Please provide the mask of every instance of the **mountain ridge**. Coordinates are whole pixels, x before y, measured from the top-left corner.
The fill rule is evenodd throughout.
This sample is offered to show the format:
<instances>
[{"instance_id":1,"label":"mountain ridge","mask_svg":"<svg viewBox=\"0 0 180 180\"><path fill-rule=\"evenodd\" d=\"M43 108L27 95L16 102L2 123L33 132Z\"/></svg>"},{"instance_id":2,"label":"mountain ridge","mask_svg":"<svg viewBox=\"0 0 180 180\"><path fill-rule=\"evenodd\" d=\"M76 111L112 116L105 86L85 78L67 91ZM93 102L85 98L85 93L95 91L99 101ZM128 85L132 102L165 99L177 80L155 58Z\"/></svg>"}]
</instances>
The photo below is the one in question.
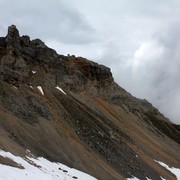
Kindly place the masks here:
<instances>
[{"instance_id":1,"label":"mountain ridge","mask_svg":"<svg viewBox=\"0 0 180 180\"><path fill-rule=\"evenodd\" d=\"M37 39L31 41L29 36L20 36L16 26L13 25L8 28L8 33L6 37L0 38L0 83L1 87L0 94L1 102L0 123L1 133L0 148L14 152L22 156L25 149L30 149L35 155L46 157L52 161L58 161L86 172L100 179L118 179L129 178L134 176L141 179L151 178L154 179L161 179L160 176L165 177L175 178L172 174L161 168L153 159L157 159L180 168L180 157L178 153L180 149L180 126L174 124L167 119L155 108L147 101L136 98L115 83L109 68L81 57L58 55L55 50L47 47L41 40Z\"/></svg>"}]
</instances>

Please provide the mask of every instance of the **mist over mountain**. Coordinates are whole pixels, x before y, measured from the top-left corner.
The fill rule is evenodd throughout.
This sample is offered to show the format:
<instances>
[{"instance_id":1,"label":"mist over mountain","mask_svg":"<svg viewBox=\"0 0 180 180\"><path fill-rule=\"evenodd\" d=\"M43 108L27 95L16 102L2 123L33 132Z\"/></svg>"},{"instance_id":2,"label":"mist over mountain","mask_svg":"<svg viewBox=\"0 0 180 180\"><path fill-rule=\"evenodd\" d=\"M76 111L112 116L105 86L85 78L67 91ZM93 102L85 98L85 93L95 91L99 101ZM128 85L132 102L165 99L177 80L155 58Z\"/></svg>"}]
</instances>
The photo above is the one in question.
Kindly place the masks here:
<instances>
[{"instance_id":1,"label":"mist over mountain","mask_svg":"<svg viewBox=\"0 0 180 180\"><path fill-rule=\"evenodd\" d=\"M8 27L7 37L0 37L0 137L0 149L13 154L22 158L27 156L27 150L31 152L35 157L43 157L52 162L58 162L87 173L96 178L102 180L133 178L144 179L177 179L178 177L160 163L157 162L162 162L174 168L180 168L180 126L173 123L162 114L150 103L147 100L134 97L114 81L110 68L99 64L82 57L78 57L71 55L66 56L57 54L56 51L48 47L42 40L38 39L31 40L27 35L20 36L19 32L15 25ZM7 158L0 154L0 163L16 168L21 168Z\"/></svg>"}]
</instances>

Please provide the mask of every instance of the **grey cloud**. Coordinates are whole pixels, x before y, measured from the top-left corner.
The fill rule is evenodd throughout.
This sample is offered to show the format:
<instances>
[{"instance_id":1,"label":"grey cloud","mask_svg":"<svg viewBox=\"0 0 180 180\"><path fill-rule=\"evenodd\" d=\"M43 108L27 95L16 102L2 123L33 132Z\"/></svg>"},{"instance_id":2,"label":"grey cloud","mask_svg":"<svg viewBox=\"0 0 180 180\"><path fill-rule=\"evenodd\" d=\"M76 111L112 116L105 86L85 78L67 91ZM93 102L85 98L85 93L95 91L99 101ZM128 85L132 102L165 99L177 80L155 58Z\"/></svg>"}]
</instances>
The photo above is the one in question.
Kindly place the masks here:
<instances>
[{"instance_id":1,"label":"grey cloud","mask_svg":"<svg viewBox=\"0 0 180 180\"><path fill-rule=\"evenodd\" d=\"M55 39L65 43L73 44L88 43L95 41L96 37L95 36L95 30L88 23L83 15L77 11L66 4L66 1L62 1L54 0L53 1L47 0L48 1L40 0L37 2L36 0L26 1L28 0L22 1L18 1L9 0L5 1L0 1L0 7L8 7L8 12L6 8L0 12L1 19L0 21L3 26L7 26L11 24L16 24L22 33L31 35L33 38L50 39Z\"/></svg>"},{"instance_id":2,"label":"grey cloud","mask_svg":"<svg viewBox=\"0 0 180 180\"><path fill-rule=\"evenodd\" d=\"M151 56L151 54L143 54L137 67L134 75L131 71L134 67L133 63L127 68L127 72L131 73L126 77L128 83L132 82L131 86L129 86L131 92L132 92L137 96L143 98L145 97L153 103L157 107L161 110L160 111L170 118L173 122L178 123L180 122L180 111L179 113L180 97L179 93L180 91L180 86L179 82L180 76L179 69L180 71L180 59L179 61L180 53L180 38L177 36L180 29L178 24L176 24L173 29L169 28L170 29L165 29L161 32L166 31L163 33L157 33L155 37L152 38L152 41L159 45L157 46L163 47L163 52L158 56ZM146 56L150 57L146 63ZM159 48L155 46L154 48ZM132 62L135 60L133 58ZM151 47L149 47L152 51ZM149 52L152 53L154 52Z\"/></svg>"},{"instance_id":3,"label":"grey cloud","mask_svg":"<svg viewBox=\"0 0 180 180\"><path fill-rule=\"evenodd\" d=\"M159 28L158 32L152 34L151 38L148 38L145 42L141 42L136 50L140 49L144 43L148 45L144 49L142 48L141 56L137 57L134 56L136 51L132 49L132 44L126 42L130 47L131 51L123 49L122 44L114 40L104 45L104 51L101 59L99 62L111 67L115 79L118 84L123 87L134 95L141 98L145 98L151 102L155 106L166 116L175 123L180 124L180 110L179 112L180 104L180 86L179 82L180 76L179 69L180 71L180 39L179 35L180 29L180 25L176 22L166 25L170 27L164 28ZM135 61L138 61L138 65L135 64Z\"/></svg>"}]
</instances>

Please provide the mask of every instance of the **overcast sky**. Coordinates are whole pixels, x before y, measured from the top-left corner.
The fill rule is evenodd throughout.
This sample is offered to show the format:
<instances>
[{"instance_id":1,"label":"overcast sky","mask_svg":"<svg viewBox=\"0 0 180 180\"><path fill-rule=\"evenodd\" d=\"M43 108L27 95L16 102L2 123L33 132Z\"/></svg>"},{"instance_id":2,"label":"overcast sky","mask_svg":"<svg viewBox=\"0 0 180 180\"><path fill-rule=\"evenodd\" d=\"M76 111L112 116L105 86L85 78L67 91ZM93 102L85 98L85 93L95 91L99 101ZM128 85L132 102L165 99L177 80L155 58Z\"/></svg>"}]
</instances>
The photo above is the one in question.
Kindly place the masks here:
<instances>
[{"instance_id":1,"label":"overcast sky","mask_svg":"<svg viewBox=\"0 0 180 180\"><path fill-rule=\"evenodd\" d=\"M133 95L140 98L144 98L148 100L173 122L180 124L180 28L180 0L174 0L99 0L93 1L73 0L0 0L0 35L5 36L7 32L7 27L12 24L15 24L19 30L21 35L28 34L32 39L36 38L40 38L49 46L61 54L73 54L77 56L82 56L107 66L111 68L115 81Z\"/></svg>"}]
</instances>

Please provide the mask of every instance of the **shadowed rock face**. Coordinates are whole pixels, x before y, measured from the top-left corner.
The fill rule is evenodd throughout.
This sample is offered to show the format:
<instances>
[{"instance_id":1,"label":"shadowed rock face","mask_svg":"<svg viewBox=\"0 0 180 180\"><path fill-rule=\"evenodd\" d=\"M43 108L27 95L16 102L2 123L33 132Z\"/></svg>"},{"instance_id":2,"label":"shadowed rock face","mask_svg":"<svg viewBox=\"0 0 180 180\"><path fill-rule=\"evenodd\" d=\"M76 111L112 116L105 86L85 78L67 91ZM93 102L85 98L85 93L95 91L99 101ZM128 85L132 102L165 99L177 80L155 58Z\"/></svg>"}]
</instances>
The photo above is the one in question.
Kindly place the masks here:
<instances>
[{"instance_id":1,"label":"shadowed rock face","mask_svg":"<svg viewBox=\"0 0 180 180\"><path fill-rule=\"evenodd\" d=\"M86 172L100 179L104 180L129 178L134 176L140 179L161 179L160 176L169 179L175 179L175 176L156 163L154 159L164 162L172 166L180 168L179 144L180 134L180 127L172 123L166 118L146 100L137 99L116 84L113 79L110 69L81 57L59 55L53 50L49 48L39 39L32 40L27 36L20 36L18 31L14 25L8 27L8 33L6 37L0 38L0 130L0 148L14 153L23 156L26 149L39 156L43 156L53 161L59 161L70 166Z\"/></svg>"}]
</instances>

